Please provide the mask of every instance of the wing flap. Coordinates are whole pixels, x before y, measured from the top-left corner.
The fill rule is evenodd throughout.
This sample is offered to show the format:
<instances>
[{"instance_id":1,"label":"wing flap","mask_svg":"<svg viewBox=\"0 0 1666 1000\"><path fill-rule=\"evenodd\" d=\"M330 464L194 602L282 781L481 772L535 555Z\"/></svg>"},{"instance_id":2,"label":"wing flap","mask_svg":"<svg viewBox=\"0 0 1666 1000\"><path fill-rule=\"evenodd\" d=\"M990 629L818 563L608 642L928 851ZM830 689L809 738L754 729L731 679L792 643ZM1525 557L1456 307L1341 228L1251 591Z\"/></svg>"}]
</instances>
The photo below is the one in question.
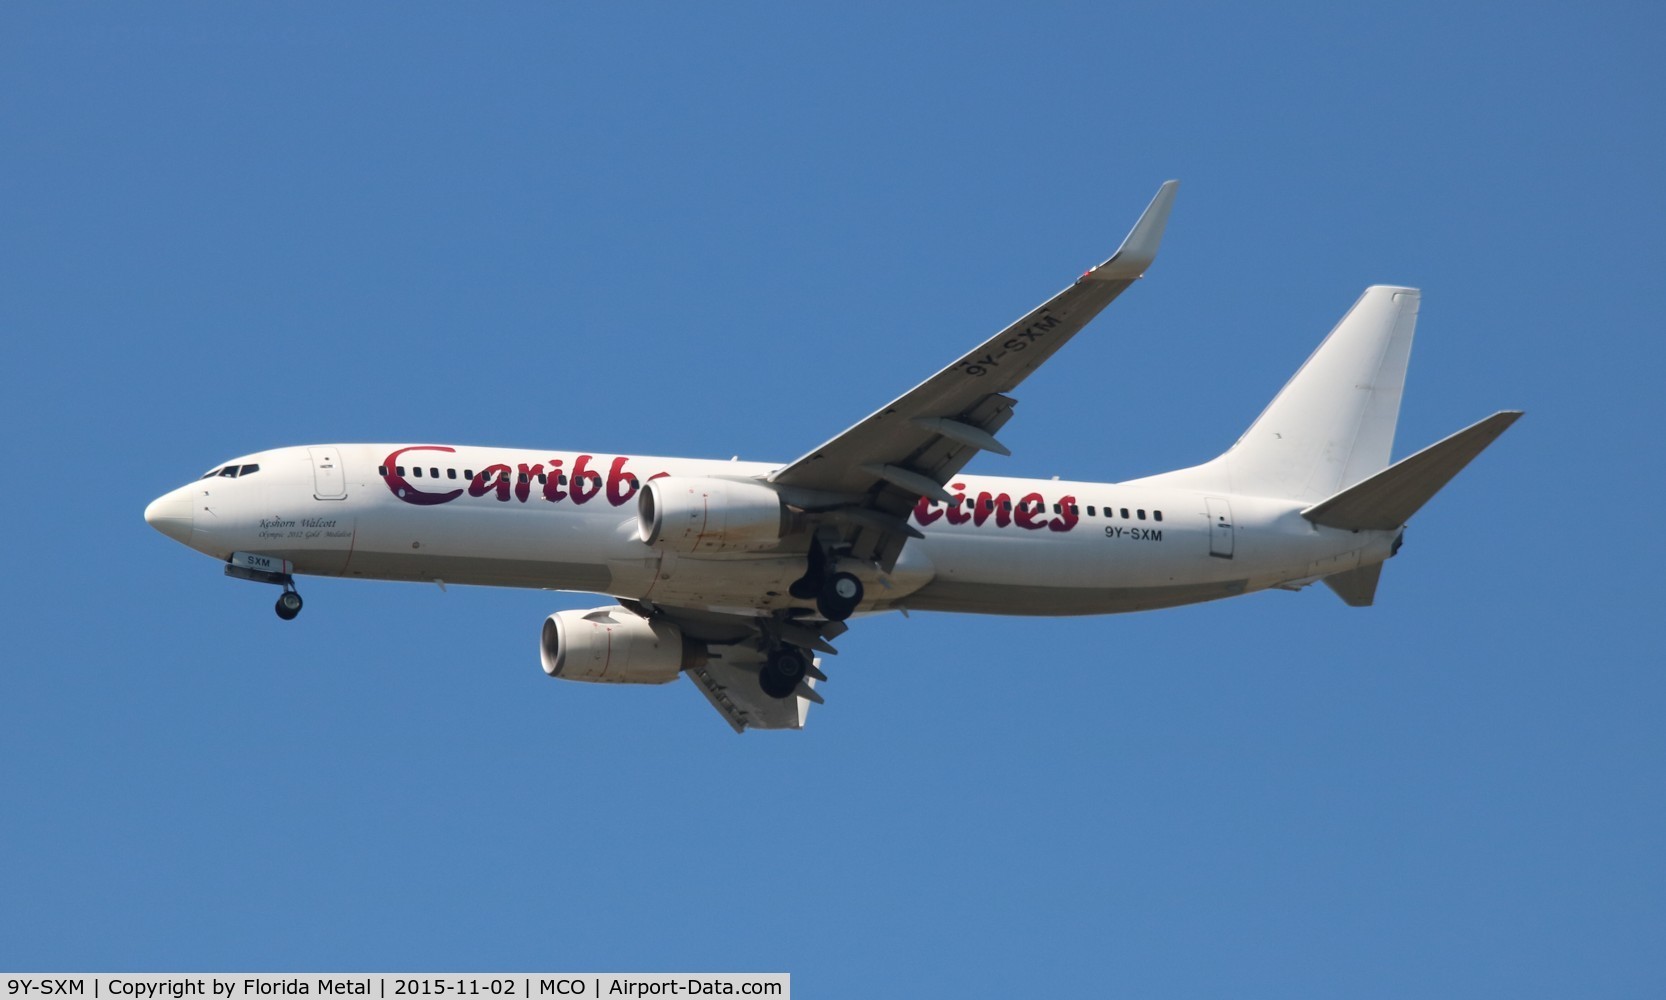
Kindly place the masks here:
<instances>
[{"instance_id":1,"label":"wing flap","mask_svg":"<svg viewBox=\"0 0 1666 1000\"><path fill-rule=\"evenodd\" d=\"M770 698L758 685L758 667L763 657L753 650L738 646L725 649L721 655L714 655L705 665L685 671L696 686L737 734L749 729L802 729L812 700L820 704L823 699L813 690L817 679L813 675L801 683L800 694L782 699ZM820 659L813 660L816 672L820 674Z\"/></svg>"},{"instance_id":2,"label":"wing flap","mask_svg":"<svg viewBox=\"0 0 1666 1000\"><path fill-rule=\"evenodd\" d=\"M838 637L849 629L843 622L808 623L707 610L627 602L625 607L645 617L657 617L676 625L685 638L705 644L707 651L704 661L683 671L736 733L751 729L802 729L811 702L824 703L815 687L817 682L826 680L819 658L811 657L808 675L796 695L778 700L764 693L759 682L759 671L765 659L764 647L778 642L829 653L837 652L826 640Z\"/></svg>"}]
</instances>

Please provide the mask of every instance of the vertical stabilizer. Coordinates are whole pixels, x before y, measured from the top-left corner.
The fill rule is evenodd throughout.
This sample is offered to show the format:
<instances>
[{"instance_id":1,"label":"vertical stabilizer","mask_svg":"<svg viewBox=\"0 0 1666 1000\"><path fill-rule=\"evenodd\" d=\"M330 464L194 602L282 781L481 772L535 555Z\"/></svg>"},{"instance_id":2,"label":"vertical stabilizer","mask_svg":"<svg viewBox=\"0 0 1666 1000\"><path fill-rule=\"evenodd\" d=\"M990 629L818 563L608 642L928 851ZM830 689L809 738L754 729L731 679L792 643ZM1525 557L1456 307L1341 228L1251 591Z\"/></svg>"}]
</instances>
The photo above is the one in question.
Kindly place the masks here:
<instances>
[{"instance_id":1,"label":"vertical stabilizer","mask_svg":"<svg viewBox=\"0 0 1666 1000\"><path fill-rule=\"evenodd\" d=\"M1417 289L1374 285L1367 290L1224 458L1234 492L1318 501L1389 466L1420 297Z\"/></svg>"},{"instance_id":2,"label":"vertical stabilizer","mask_svg":"<svg viewBox=\"0 0 1666 1000\"><path fill-rule=\"evenodd\" d=\"M1367 290L1231 449L1206 465L1150 478L1147 482L1319 502L1389 466L1420 298L1418 289L1374 285Z\"/></svg>"}]
</instances>

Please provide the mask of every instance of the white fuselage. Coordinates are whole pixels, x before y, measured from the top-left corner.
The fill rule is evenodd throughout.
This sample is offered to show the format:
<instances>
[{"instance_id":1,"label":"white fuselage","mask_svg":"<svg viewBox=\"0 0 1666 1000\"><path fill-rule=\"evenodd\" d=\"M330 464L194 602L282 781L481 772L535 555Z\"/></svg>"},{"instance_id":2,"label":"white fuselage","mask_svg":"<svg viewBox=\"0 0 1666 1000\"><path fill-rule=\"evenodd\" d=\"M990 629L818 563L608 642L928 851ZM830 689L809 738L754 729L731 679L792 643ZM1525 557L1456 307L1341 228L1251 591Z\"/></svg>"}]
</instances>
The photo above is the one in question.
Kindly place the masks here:
<instances>
[{"instance_id":1,"label":"white fuselage","mask_svg":"<svg viewBox=\"0 0 1666 1000\"><path fill-rule=\"evenodd\" d=\"M753 479L777 467L760 463L470 447L345 444L275 449L236 460L240 474L208 476L159 498L146 516L168 535L216 559L251 552L289 561L298 574L593 592L684 607L753 614L804 605L786 592L805 567L804 541L795 549L693 557L660 550L639 539L637 494L643 482L663 475ZM909 540L893 572L846 562L839 567L862 578L867 596L860 610L914 609L1024 615L1072 615L1137 611L1302 584L1388 558L1396 532L1337 530L1302 518L1303 502L1130 483L1116 484L958 475L947 484L958 505L922 500L908 519L925 537Z\"/></svg>"}]
</instances>

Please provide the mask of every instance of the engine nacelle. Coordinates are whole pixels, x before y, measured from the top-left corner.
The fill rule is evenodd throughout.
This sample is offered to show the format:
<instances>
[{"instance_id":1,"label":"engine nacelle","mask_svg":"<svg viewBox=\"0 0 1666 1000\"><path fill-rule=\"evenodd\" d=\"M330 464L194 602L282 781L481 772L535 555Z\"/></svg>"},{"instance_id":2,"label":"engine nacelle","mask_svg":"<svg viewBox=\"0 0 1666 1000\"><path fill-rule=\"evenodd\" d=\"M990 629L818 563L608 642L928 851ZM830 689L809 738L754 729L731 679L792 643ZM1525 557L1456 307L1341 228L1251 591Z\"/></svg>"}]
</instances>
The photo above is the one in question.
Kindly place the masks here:
<instances>
[{"instance_id":1,"label":"engine nacelle","mask_svg":"<svg viewBox=\"0 0 1666 1000\"><path fill-rule=\"evenodd\" d=\"M585 611L571 610L550 614L543 626L540 644L542 667L548 676L577 681L646 684L662 684L675 680L682 668L704 662L704 646L685 639L678 627L670 623L645 619L618 605Z\"/></svg>"},{"instance_id":2,"label":"engine nacelle","mask_svg":"<svg viewBox=\"0 0 1666 1000\"><path fill-rule=\"evenodd\" d=\"M792 517L776 492L761 483L698 477L663 477L646 482L638 495L638 538L649 545L681 554L758 551L774 548L789 529Z\"/></svg>"}]
</instances>

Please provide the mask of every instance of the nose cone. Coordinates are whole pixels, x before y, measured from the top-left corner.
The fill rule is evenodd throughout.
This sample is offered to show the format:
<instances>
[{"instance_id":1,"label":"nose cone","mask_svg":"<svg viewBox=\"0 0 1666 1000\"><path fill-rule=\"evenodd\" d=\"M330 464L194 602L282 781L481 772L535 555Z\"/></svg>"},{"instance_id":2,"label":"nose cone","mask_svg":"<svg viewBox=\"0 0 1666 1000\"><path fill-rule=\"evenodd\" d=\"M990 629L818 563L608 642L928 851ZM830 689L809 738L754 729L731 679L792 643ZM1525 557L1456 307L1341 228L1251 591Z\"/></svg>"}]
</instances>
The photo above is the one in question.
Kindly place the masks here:
<instances>
[{"instance_id":1,"label":"nose cone","mask_svg":"<svg viewBox=\"0 0 1666 1000\"><path fill-rule=\"evenodd\" d=\"M146 522L165 535L184 544L189 544L193 529L193 501L184 490L176 490L156 499L147 506L144 515Z\"/></svg>"}]
</instances>

